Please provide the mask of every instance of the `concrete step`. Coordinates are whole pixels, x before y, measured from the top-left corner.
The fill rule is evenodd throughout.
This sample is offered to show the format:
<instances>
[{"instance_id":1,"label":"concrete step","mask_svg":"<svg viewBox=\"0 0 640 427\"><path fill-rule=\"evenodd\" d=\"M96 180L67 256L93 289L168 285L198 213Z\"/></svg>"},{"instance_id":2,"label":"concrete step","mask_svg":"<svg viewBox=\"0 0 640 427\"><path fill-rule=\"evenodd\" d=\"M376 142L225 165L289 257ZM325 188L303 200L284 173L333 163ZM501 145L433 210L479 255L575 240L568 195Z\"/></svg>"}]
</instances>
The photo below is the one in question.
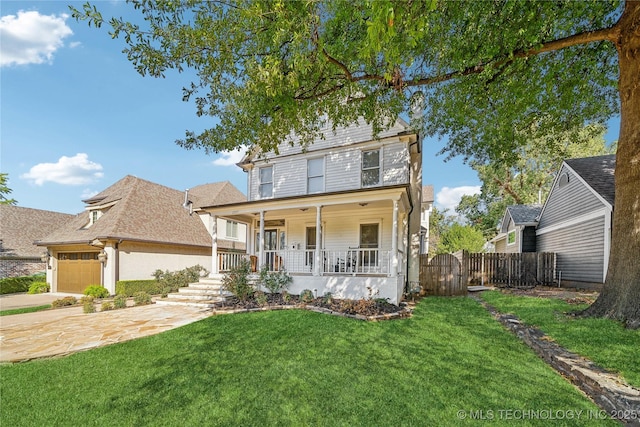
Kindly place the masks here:
<instances>
[{"instance_id":1,"label":"concrete step","mask_svg":"<svg viewBox=\"0 0 640 427\"><path fill-rule=\"evenodd\" d=\"M220 301L223 299L215 300L198 300L188 299L166 298L156 299L155 303L159 305L173 305L188 306L206 308L215 308L215 303Z\"/></svg>"},{"instance_id":2,"label":"concrete step","mask_svg":"<svg viewBox=\"0 0 640 427\"><path fill-rule=\"evenodd\" d=\"M180 290L184 289L199 290L218 290L222 289L222 285L220 284L206 283L192 283L194 284L189 284L189 286L187 287L179 288Z\"/></svg>"},{"instance_id":3,"label":"concrete step","mask_svg":"<svg viewBox=\"0 0 640 427\"><path fill-rule=\"evenodd\" d=\"M220 288L215 289L211 288L195 288L190 287L186 288L180 288L178 291L179 294L184 295L213 295L217 296L224 295L230 295L230 293Z\"/></svg>"},{"instance_id":4,"label":"concrete step","mask_svg":"<svg viewBox=\"0 0 640 427\"><path fill-rule=\"evenodd\" d=\"M225 297L218 294L213 295L213 294L208 295L206 294L190 294L172 293L167 295L167 298L174 300L185 300L187 299L196 301L219 300L225 299L223 298Z\"/></svg>"}]
</instances>

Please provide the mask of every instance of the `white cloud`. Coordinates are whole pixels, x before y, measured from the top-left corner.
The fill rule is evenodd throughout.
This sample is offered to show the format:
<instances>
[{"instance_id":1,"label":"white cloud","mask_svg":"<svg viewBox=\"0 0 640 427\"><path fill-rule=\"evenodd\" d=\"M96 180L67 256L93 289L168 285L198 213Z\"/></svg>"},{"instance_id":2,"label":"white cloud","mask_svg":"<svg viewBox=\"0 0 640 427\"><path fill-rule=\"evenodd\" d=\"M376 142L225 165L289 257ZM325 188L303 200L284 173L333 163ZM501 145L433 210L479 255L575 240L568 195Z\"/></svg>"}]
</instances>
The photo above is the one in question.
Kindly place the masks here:
<instances>
[{"instance_id":1,"label":"white cloud","mask_svg":"<svg viewBox=\"0 0 640 427\"><path fill-rule=\"evenodd\" d=\"M81 196L81 200L84 200L89 199L98 194L100 192L98 191L87 188L86 188L82 191Z\"/></svg>"},{"instance_id":2,"label":"white cloud","mask_svg":"<svg viewBox=\"0 0 640 427\"><path fill-rule=\"evenodd\" d=\"M55 15L42 15L36 11L20 11L15 15L8 15L0 17L0 38L2 42L0 46L0 66L35 64L39 64L52 61L54 52L64 45L63 39L73 34L71 28L67 26L65 22L69 15L65 14Z\"/></svg>"},{"instance_id":3,"label":"white cloud","mask_svg":"<svg viewBox=\"0 0 640 427\"><path fill-rule=\"evenodd\" d=\"M88 155L84 153L79 153L72 157L62 156L57 163L41 163L32 167L29 172L21 175L20 178L28 180L39 186L43 185L46 182L52 182L65 185L86 185L103 176L102 169L102 165L88 160Z\"/></svg>"},{"instance_id":4,"label":"white cloud","mask_svg":"<svg viewBox=\"0 0 640 427\"><path fill-rule=\"evenodd\" d=\"M246 147L242 147L235 150L229 152L225 152L221 153L221 157L211 162L215 165L220 166L234 166L241 161L244 156L246 152Z\"/></svg>"},{"instance_id":5,"label":"white cloud","mask_svg":"<svg viewBox=\"0 0 640 427\"><path fill-rule=\"evenodd\" d=\"M481 186L461 186L452 188L444 187L436 194L436 204L439 209L448 209L450 214L455 214L455 208L459 203L463 195L470 195L479 194L481 190Z\"/></svg>"}]
</instances>

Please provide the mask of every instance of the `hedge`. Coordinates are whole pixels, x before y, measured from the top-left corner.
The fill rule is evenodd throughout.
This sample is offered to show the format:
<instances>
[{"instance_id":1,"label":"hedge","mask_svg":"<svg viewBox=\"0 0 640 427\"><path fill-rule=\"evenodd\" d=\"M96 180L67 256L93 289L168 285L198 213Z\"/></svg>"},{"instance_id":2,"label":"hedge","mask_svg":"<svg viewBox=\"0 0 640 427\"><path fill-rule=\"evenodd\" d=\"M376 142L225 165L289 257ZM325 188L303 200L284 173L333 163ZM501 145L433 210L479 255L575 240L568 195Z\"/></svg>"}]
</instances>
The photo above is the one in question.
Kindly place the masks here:
<instances>
[{"instance_id":1,"label":"hedge","mask_svg":"<svg viewBox=\"0 0 640 427\"><path fill-rule=\"evenodd\" d=\"M27 292L32 282L41 280L41 276L33 277L35 276L21 276L19 277L12 277L0 279L0 294L5 294Z\"/></svg>"},{"instance_id":2,"label":"hedge","mask_svg":"<svg viewBox=\"0 0 640 427\"><path fill-rule=\"evenodd\" d=\"M160 294L163 292L163 287L162 283L154 279L148 279L144 280L121 280L116 283L116 295L124 295L131 298L136 292L145 292L151 295Z\"/></svg>"}]
</instances>

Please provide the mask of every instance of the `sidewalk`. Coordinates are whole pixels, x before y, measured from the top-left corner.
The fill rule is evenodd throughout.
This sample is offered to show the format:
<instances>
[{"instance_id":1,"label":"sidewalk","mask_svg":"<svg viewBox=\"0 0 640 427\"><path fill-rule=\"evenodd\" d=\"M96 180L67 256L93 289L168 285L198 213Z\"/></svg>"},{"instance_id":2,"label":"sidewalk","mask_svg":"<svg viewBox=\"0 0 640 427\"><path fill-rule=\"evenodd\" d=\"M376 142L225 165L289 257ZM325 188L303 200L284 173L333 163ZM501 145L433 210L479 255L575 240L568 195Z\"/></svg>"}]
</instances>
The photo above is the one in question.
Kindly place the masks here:
<instances>
[{"instance_id":1,"label":"sidewalk","mask_svg":"<svg viewBox=\"0 0 640 427\"><path fill-rule=\"evenodd\" d=\"M0 295L0 311L29 307L33 307L50 304L55 300L62 298L69 295L72 295L79 299L83 295L60 293L47 293L37 294L18 293L12 294Z\"/></svg>"},{"instance_id":2,"label":"sidewalk","mask_svg":"<svg viewBox=\"0 0 640 427\"><path fill-rule=\"evenodd\" d=\"M60 356L155 334L179 327L209 317L212 313L207 309L183 306L167 306L152 304L144 306L87 314L83 314L83 308L78 306L0 317L0 363L25 361L33 359ZM8 309L9 304L5 305L8 301L2 297L2 310ZM25 299L17 298L10 303L25 302ZM60 295L55 295L52 300L60 298ZM49 302L34 304L43 305Z\"/></svg>"}]
</instances>

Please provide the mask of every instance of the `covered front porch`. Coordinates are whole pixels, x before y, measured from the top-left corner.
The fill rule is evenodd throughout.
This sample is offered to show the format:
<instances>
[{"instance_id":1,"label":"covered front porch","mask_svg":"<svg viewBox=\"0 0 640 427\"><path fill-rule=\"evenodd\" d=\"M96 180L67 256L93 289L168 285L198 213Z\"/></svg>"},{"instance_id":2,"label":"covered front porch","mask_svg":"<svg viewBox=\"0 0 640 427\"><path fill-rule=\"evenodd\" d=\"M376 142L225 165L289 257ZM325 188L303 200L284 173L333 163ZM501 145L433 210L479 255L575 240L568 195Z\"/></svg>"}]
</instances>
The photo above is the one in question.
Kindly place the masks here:
<instances>
[{"instance_id":1,"label":"covered front porch","mask_svg":"<svg viewBox=\"0 0 640 427\"><path fill-rule=\"evenodd\" d=\"M226 273L244 258L249 259L254 273L265 267L272 271L284 269L293 276L292 293L298 293L305 289L310 289L320 296L328 292L340 298L386 298L395 303L400 300L406 280L409 215L412 206L406 185L384 188L248 202L204 209L209 212L212 229L212 275ZM247 224L247 254L229 253L218 250L216 223L218 217Z\"/></svg>"}]
</instances>

